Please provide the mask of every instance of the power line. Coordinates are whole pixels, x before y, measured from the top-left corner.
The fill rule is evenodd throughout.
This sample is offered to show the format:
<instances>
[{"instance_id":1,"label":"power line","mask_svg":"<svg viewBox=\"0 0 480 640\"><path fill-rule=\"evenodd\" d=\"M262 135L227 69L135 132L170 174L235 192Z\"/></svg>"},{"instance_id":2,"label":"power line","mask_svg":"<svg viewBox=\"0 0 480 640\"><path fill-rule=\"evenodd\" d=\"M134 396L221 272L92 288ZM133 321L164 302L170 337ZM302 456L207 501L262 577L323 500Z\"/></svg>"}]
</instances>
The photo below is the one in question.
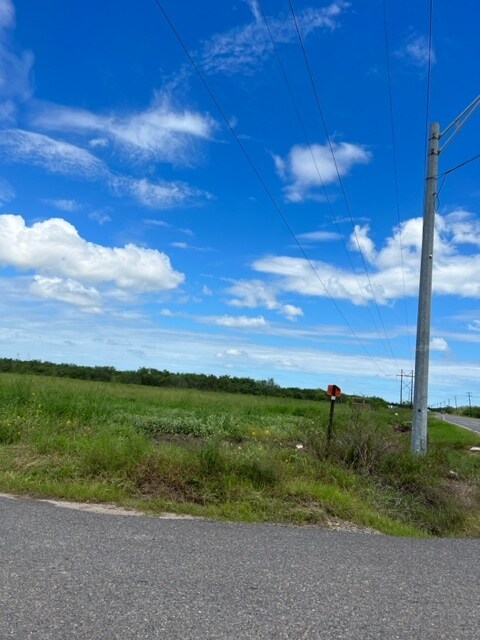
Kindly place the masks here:
<instances>
[{"instance_id":1,"label":"power line","mask_svg":"<svg viewBox=\"0 0 480 640\"><path fill-rule=\"evenodd\" d=\"M442 173L439 177L444 177L460 168L461 168L476 160L480 158L480 153L461 163Z\"/></svg>"},{"instance_id":2,"label":"power line","mask_svg":"<svg viewBox=\"0 0 480 640\"><path fill-rule=\"evenodd\" d=\"M320 101L318 93L302 37L300 31L294 7L293 8L292 0L288 0L292 17L299 42L317 106L321 119L328 144L334 165L335 170L341 189L347 212L351 221L353 229L353 234L362 260L363 266L378 315L390 352L396 364L396 358L393 352L380 311L373 287L371 282L364 255L360 245L347 196L345 186L340 174L336 157L326 123L326 121Z\"/></svg>"},{"instance_id":3,"label":"power line","mask_svg":"<svg viewBox=\"0 0 480 640\"><path fill-rule=\"evenodd\" d=\"M369 353L357 334L328 290L305 251L303 247L296 236L268 186L254 162L234 129L203 74L169 16L165 10L160 0L154 0L164 18L188 59L230 132L255 174L277 213L292 236L301 253L317 279L322 286L326 294L368 358L373 362L383 375L387 375L386 373L378 363Z\"/></svg>"},{"instance_id":4,"label":"power line","mask_svg":"<svg viewBox=\"0 0 480 640\"><path fill-rule=\"evenodd\" d=\"M361 296L367 301L355 270L342 233L341 233L333 206L318 166L317 160L299 108L291 85L280 55L263 7L261 0L258 0L258 5L267 30L271 41L277 62L281 71L282 77L286 86L295 112L308 148L326 200L332 216L333 221L341 239L348 262L355 279ZM377 333L378 337L381 338L370 308L367 304L367 310Z\"/></svg>"},{"instance_id":5,"label":"power line","mask_svg":"<svg viewBox=\"0 0 480 640\"><path fill-rule=\"evenodd\" d=\"M387 74L390 120L394 182L394 188L397 218L402 272L404 310L407 338L411 357L413 357L413 347L409 329L410 325L406 301L407 296L406 291L404 249L402 239L402 232L400 214L399 182L398 177L398 171L397 148L394 111L393 102L392 82L390 62L390 47L388 33L388 26L386 0L383 0L383 18Z\"/></svg>"},{"instance_id":6,"label":"power line","mask_svg":"<svg viewBox=\"0 0 480 640\"><path fill-rule=\"evenodd\" d=\"M440 204L439 196L445 184L446 176L455 171L480 158L480 154L476 154L476 155L469 159L463 162L440 174L439 176L442 180L440 186L437 191L436 198L437 205L437 209L439 208Z\"/></svg>"}]
</instances>

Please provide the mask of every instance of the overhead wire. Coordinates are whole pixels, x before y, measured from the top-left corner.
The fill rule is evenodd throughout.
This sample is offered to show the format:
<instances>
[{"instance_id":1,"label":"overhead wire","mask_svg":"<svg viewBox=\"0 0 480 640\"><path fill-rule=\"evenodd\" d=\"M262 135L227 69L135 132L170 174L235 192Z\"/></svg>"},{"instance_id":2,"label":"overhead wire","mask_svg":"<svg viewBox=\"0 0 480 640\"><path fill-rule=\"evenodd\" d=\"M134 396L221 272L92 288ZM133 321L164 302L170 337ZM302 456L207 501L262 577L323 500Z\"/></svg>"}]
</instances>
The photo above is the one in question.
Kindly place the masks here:
<instances>
[{"instance_id":1,"label":"overhead wire","mask_svg":"<svg viewBox=\"0 0 480 640\"><path fill-rule=\"evenodd\" d=\"M437 191L436 198L437 205L437 209L439 208L440 204L439 196L444 186L447 175L463 167L480 158L480 154L477 154L469 159L447 170L439 175L438 177L443 179Z\"/></svg>"},{"instance_id":2,"label":"overhead wire","mask_svg":"<svg viewBox=\"0 0 480 640\"><path fill-rule=\"evenodd\" d=\"M360 244L356 230L356 226L354 222L346 192L346 189L339 170L338 164L322 107L305 46L300 30L296 14L292 0L288 0L293 22L302 53L307 72L312 88L317 107L322 123L325 135L332 158L335 170L340 186L346 209L352 225L353 233L370 289L380 322L392 357L398 369L398 364L390 342L371 281L367 267L365 257Z\"/></svg>"},{"instance_id":3,"label":"overhead wire","mask_svg":"<svg viewBox=\"0 0 480 640\"><path fill-rule=\"evenodd\" d=\"M357 272L354 267L343 236L338 223L336 214L330 197L318 166L317 160L303 119L290 82L280 55L262 4L262 0L257 0L258 6L272 44L276 59L280 69L283 80L287 88L291 102L308 148L326 201L331 213L333 221L343 245L352 273L356 281L361 297L367 301L358 278ZM368 305L367 309L378 336L380 337L373 315Z\"/></svg>"},{"instance_id":4,"label":"overhead wire","mask_svg":"<svg viewBox=\"0 0 480 640\"><path fill-rule=\"evenodd\" d=\"M387 6L386 7L387 0L383 0L383 20L386 61L386 66L388 85L388 96L390 119L391 142L392 146L393 174L394 190L398 230L402 275L404 312L407 337L410 355L412 359L414 354L410 331L410 325L406 300L407 299L405 273L404 248L402 238L402 232L400 210L399 183L398 173L397 144L395 122L393 99L391 66L390 61L390 45L388 31Z\"/></svg>"},{"instance_id":5,"label":"overhead wire","mask_svg":"<svg viewBox=\"0 0 480 640\"><path fill-rule=\"evenodd\" d=\"M475 155L469 159L449 169L442 173L439 177L444 177L453 172L459 169L480 158L480 153Z\"/></svg>"},{"instance_id":6,"label":"overhead wire","mask_svg":"<svg viewBox=\"0 0 480 640\"><path fill-rule=\"evenodd\" d=\"M315 276L323 288L327 297L331 302L365 354L368 358L384 376L388 375L368 351L356 332L320 277L312 262L297 237L256 165L233 127L201 70L190 52L183 39L164 8L160 0L154 0L171 30L200 80L235 141L240 148L243 154L277 213L293 238L295 243Z\"/></svg>"}]
</instances>

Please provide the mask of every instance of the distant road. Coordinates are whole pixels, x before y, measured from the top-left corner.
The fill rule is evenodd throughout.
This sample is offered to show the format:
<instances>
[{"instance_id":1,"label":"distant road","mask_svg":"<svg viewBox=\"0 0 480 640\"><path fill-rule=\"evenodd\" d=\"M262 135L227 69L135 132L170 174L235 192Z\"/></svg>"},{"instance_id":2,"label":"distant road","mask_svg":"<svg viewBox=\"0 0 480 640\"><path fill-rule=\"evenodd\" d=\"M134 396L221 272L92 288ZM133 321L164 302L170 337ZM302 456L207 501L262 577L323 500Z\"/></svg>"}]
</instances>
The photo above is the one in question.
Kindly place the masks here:
<instances>
[{"instance_id":1,"label":"distant road","mask_svg":"<svg viewBox=\"0 0 480 640\"><path fill-rule=\"evenodd\" d=\"M480 539L405 539L363 533L327 531L320 528L267 525L245 525L203 520L170 520L144 516L109 515L66 509L44 502L0 497L0 640L307 640L478 640L480 625L479 593L480 575Z\"/></svg>"},{"instance_id":2,"label":"distant road","mask_svg":"<svg viewBox=\"0 0 480 640\"><path fill-rule=\"evenodd\" d=\"M443 419L448 422L461 426L480 433L480 419L473 418L448 414L434 413L435 417L441 420Z\"/></svg>"}]
</instances>

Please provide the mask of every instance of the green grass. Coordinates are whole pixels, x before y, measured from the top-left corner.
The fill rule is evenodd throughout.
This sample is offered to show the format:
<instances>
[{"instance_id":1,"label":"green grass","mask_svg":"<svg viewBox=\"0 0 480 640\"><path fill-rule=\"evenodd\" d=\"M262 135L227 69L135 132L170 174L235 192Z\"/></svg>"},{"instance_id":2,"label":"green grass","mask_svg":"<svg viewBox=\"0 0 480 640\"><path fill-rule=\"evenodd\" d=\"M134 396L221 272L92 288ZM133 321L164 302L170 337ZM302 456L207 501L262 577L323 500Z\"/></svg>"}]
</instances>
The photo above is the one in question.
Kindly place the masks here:
<instances>
[{"instance_id":1,"label":"green grass","mask_svg":"<svg viewBox=\"0 0 480 640\"><path fill-rule=\"evenodd\" d=\"M429 426L429 453L419 459L410 455L410 434L393 430L393 423L410 419L407 413L397 417L392 409L353 410L347 405L337 404L333 443L327 452L325 437L329 403L264 397L236 395L2 374L0 378L0 491L84 501L107 501L157 514L165 510L231 520L322 524L335 517L397 535L449 535L480 536L480 457L469 452L471 446L480 444L480 436L444 422L432 420Z\"/></svg>"}]
</instances>

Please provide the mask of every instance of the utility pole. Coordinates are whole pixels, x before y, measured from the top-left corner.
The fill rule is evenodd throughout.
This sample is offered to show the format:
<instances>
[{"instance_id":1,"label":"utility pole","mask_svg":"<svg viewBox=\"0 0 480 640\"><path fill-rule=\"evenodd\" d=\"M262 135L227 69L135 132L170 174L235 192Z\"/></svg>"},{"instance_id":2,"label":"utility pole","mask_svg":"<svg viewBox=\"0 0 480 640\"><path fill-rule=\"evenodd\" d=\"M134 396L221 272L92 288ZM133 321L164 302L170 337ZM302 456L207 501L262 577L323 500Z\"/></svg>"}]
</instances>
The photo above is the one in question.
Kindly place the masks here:
<instances>
[{"instance_id":1,"label":"utility pole","mask_svg":"<svg viewBox=\"0 0 480 640\"><path fill-rule=\"evenodd\" d=\"M432 123L430 127L427 154L427 171L424 198L424 214L418 306L417 329L415 369L415 383L412 428L412 449L415 454L425 454L427 449L428 386L430 337L433 253L435 222L435 201L437 190L440 127L438 123Z\"/></svg>"},{"instance_id":2,"label":"utility pole","mask_svg":"<svg viewBox=\"0 0 480 640\"><path fill-rule=\"evenodd\" d=\"M454 397L455 403L455 413L458 414L457 398L456 394Z\"/></svg>"},{"instance_id":3,"label":"utility pole","mask_svg":"<svg viewBox=\"0 0 480 640\"><path fill-rule=\"evenodd\" d=\"M462 112L444 131L440 133L440 124L435 122L430 125L427 150L427 164L424 202L423 229L420 274L418 305L416 349L415 356L415 379L412 424L412 452L417 455L425 454L427 449L428 387L430 339L432 283L434 234L435 228L435 202L437 194L438 164L439 155L455 136L466 121L480 104L480 94ZM440 148L440 140L448 133L445 143Z\"/></svg>"},{"instance_id":4,"label":"utility pole","mask_svg":"<svg viewBox=\"0 0 480 640\"><path fill-rule=\"evenodd\" d=\"M402 369L400 374L397 374L397 377L400 377L400 406L403 406L403 395L404 389L406 396L408 393L408 402L411 409L413 405L413 380L414 374L413 370L405 371Z\"/></svg>"},{"instance_id":5,"label":"utility pole","mask_svg":"<svg viewBox=\"0 0 480 640\"><path fill-rule=\"evenodd\" d=\"M472 416L471 399L472 394L471 392L467 392L466 395L468 396L469 408L469 414L470 418Z\"/></svg>"}]
</instances>

